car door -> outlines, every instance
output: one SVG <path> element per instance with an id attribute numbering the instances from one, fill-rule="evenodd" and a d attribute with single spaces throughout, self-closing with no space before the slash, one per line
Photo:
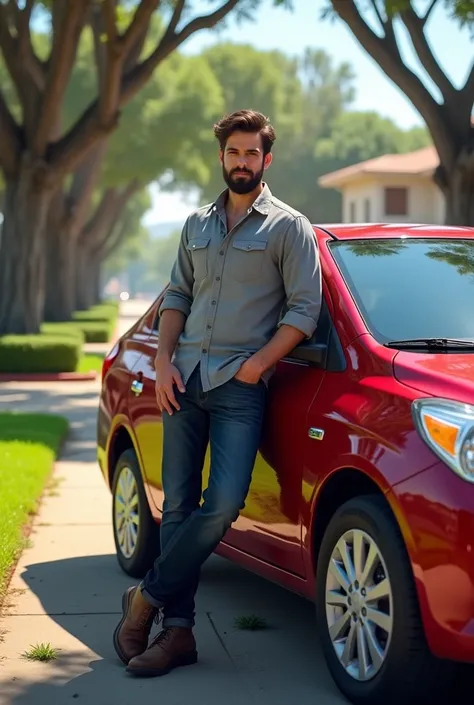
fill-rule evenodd
<path id="1" fill-rule="evenodd" d="M 158 510 L 162 510 L 163 496 L 161 473 L 162 443 L 163 434 L 162 429 L 162 417 L 156 401 L 155 390 L 155 375 L 154 360 L 156 355 L 158 340 L 158 318 L 157 313 L 162 297 L 160 297 L 150 315 L 150 320 L 145 323 L 144 335 L 135 344 L 135 348 L 141 353 L 137 357 L 132 369 L 128 408 L 130 420 L 138 446 L 138 452 L 145 483 L 149 498 Z"/>
<path id="2" fill-rule="evenodd" d="M 268 400 L 263 439 L 257 458 L 245 507 L 237 521 L 225 537 L 225 542 L 263 561 L 300 576 L 305 576 L 302 548 L 302 526 L 304 457 L 308 435 L 307 414 L 324 378 L 330 335 L 331 321 L 325 297 L 316 333 L 310 341 L 300 346 L 290 356 L 279 363 L 269 386 Z"/>
<path id="3" fill-rule="evenodd" d="M 280 363 L 270 383 L 263 439 L 256 461 L 248 498 L 240 516 L 224 538 L 225 543 L 263 561 L 298 575 L 305 575 L 301 544 L 302 528 L 301 513 L 303 504 L 302 495 L 303 462 L 307 433 L 307 414 L 325 375 L 325 363 L 331 323 L 325 298 L 315 336 Z M 141 464 L 150 498 L 157 509 L 161 512 L 163 504 L 162 471 L 161 463 L 163 438 L 162 417 L 156 403 L 154 361 L 158 340 L 158 316 L 150 325 L 148 338 L 142 344 L 142 352 L 133 369 L 129 405 L 129 415 L 137 440 Z M 210 452 L 208 447 L 203 472 L 203 491 L 207 485 L 210 468 Z"/>

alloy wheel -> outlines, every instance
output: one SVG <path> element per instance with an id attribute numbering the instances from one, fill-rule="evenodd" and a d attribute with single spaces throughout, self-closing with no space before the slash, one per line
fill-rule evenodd
<path id="1" fill-rule="evenodd" d="M 128 559 L 134 554 L 137 543 L 139 524 L 139 499 L 137 483 L 131 469 L 126 466 L 121 468 L 119 477 L 117 482 L 114 500 L 114 509 L 115 527 L 119 548 L 123 555 Z"/>
<path id="2" fill-rule="evenodd" d="M 327 572 L 326 583 L 326 618 L 332 644 L 341 664 L 349 676 L 359 681 L 369 681 L 380 671 L 388 652 L 393 629 L 393 603 L 390 579 L 381 551 L 375 541 L 364 531 L 355 529 L 346 532 L 338 541 L 332 552 Z"/>

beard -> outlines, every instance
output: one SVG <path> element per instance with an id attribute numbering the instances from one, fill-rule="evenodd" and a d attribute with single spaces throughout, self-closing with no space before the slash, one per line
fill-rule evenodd
<path id="1" fill-rule="evenodd" d="M 250 193 L 256 189 L 263 179 L 264 170 L 263 166 L 258 172 L 254 172 L 244 169 L 234 169 L 230 172 L 226 170 L 225 166 L 223 164 L 223 178 L 229 189 L 231 191 L 239 195 L 244 195 Z M 235 174 L 239 172 L 246 175 L 245 176 L 237 175 Z"/>

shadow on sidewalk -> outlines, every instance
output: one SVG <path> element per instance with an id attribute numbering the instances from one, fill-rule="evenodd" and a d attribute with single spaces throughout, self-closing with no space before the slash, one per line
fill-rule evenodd
<path id="1" fill-rule="evenodd" d="M 62 649 L 56 663 L 41 665 L 43 677 L 33 684 L 16 680 L 2 685 L 0 701 L 13 705 L 64 705 L 74 698 L 88 705 L 115 705 L 134 702 L 135 697 L 150 697 L 168 705 L 186 704 L 195 701 L 207 705 L 246 705 L 250 702 L 262 705 L 287 705 L 290 701 L 303 705 L 340 705 L 346 702 L 337 692 L 326 670 L 316 639 L 313 604 L 213 555 L 203 568 L 197 603 L 196 631 L 200 660 L 196 667 L 177 670 L 163 679 L 135 680 L 126 675 L 112 647 L 112 633 L 121 615 L 120 606 L 122 592 L 132 581 L 120 571 L 114 555 L 100 555 L 29 565 L 22 576 L 41 603 L 45 611 L 60 629 L 51 626 L 48 633 L 55 634 L 61 649 L 61 639 L 71 647 Z M 237 616 L 256 614 L 266 619 L 269 629 L 250 633 L 236 629 L 233 622 Z M 26 663 L 21 669 L 26 678 L 30 664 Z M 28 643 L 35 637 L 29 634 Z"/>

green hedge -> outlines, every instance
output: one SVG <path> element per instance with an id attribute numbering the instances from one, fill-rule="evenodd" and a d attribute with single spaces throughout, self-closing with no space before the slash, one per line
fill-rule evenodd
<path id="1" fill-rule="evenodd" d="M 76 370 L 82 354 L 82 342 L 80 337 L 71 335 L 55 336 L 50 333 L 41 333 L 37 335 L 11 335 L 0 337 L 0 373 L 39 373 L 72 372 Z"/>
<path id="2" fill-rule="evenodd" d="M 73 323 L 73 325 L 78 326 L 84 335 L 86 343 L 108 343 L 112 338 L 116 325 L 115 321 L 108 322 L 106 321 L 78 321 Z"/>
<path id="3" fill-rule="evenodd" d="M 43 323 L 41 327 L 41 333 L 46 335 L 73 338 L 79 339 L 81 346 L 85 343 L 85 337 L 84 333 L 78 325 L 74 322 L 52 323 Z"/>
<path id="4" fill-rule="evenodd" d="M 107 322 L 112 322 L 116 323 L 118 316 L 118 309 L 108 304 L 103 304 L 94 306 L 87 310 L 82 310 L 74 312 L 73 317 L 74 321 Z"/>
<path id="5" fill-rule="evenodd" d="M 66 335 L 71 336 L 79 336 L 81 339 L 81 344 L 86 343 L 104 343 L 109 342 L 115 330 L 116 321 L 71 321 L 73 322 L 55 323 L 51 323 L 43 324 L 42 328 L 42 332 L 62 336 Z"/>

